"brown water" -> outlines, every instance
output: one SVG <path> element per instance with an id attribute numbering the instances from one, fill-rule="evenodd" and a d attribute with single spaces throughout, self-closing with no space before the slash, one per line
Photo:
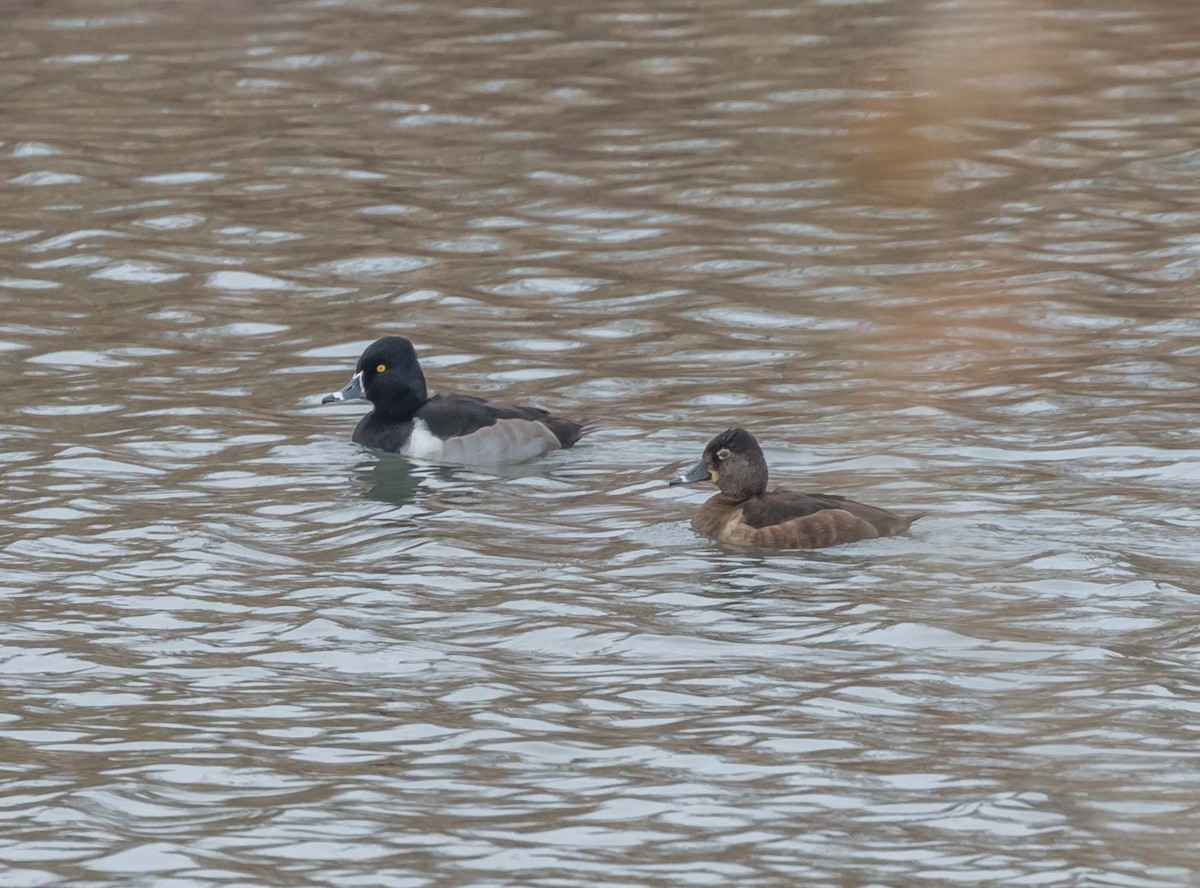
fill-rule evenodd
<path id="1" fill-rule="evenodd" d="M 607 3 L 15 1 L 0 7 L 0 311 L 2 508 L 0 512 L 0 884 L 492 886 L 993 884 L 1138 886 L 1200 884 L 1199 514 L 1200 20 L 1194 1 L 798 2 L 623 0 Z M 357 407 L 319 408 L 319 395 L 343 384 L 362 345 L 388 331 L 413 337 L 435 387 L 543 405 L 600 426 L 579 448 L 499 473 L 404 463 L 350 444 Z M 725 552 L 687 527 L 705 492 L 662 485 L 714 433 L 736 422 L 760 434 L 778 481 L 932 513 L 907 537 L 806 554 Z"/>

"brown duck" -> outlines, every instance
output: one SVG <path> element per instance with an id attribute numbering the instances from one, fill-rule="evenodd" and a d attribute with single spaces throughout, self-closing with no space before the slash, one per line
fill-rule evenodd
<path id="1" fill-rule="evenodd" d="M 767 492 L 768 469 L 762 450 L 752 434 L 741 428 L 732 428 L 714 437 L 705 448 L 702 461 L 688 472 L 670 481 L 671 485 L 713 481 L 721 491 L 706 502 L 692 521 L 693 528 L 702 535 L 724 542 L 768 548 L 817 548 L 895 535 L 904 531 L 923 514 L 904 516 L 835 495 L 801 493 L 778 489 Z"/>

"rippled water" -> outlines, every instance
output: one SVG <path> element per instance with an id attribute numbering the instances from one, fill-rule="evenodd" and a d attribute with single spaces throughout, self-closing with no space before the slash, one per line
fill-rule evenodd
<path id="1" fill-rule="evenodd" d="M 74 2 L 8 4 L 0 37 L 0 314 L 2 478 L 0 882 L 6 885 L 446 885 L 849 884 L 1166 885 L 1200 881 L 1200 688 L 1197 647 L 1200 310 L 1200 21 L 1193 2 L 837 2 L 387 3 Z M 499 472 L 410 464 L 350 444 L 357 407 L 319 408 L 319 395 L 342 385 L 361 346 L 386 331 L 413 337 L 434 387 L 539 404 L 599 426 L 577 449 Z M 686 524 L 706 494 L 661 483 L 714 433 L 737 422 L 761 435 L 778 481 L 931 513 L 910 536 L 807 554 L 724 552 Z"/>

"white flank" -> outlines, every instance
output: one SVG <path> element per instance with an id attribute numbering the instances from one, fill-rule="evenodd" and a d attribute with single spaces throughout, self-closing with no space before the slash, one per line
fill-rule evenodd
<path id="1" fill-rule="evenodd" d="M 432 434 L 424 420 L 414 419 L 409 439 L 399 451 L 405 456 L 420 459 L 439 460 L 444 458 L 444 441 Z"/>
<path id="2" fill-rule="evenodd" d="M 502 419 L 469 435 L 458 436 L 443 440 L 432 434 L 424 421 L 416 418 L 408 441 L 400 452 L 404 455 L 414 458 L 466 464 L 486 464 L 522 462 L 560 447 L 558 439 L 548 427 L 539 422 L 521 419 Z"/>

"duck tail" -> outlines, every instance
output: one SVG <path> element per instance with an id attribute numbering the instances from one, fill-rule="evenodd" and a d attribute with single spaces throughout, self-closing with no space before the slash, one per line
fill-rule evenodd
<path id="1" fill-rule="evenodd" d="M 898 533 L 907 531 L 911 526 L 915 522 L 929 514 L 928 512 L 919 512 L 908 515 L 901 516 L 896 532 Z"/>
<path id="2" fill-rule="evenodd" d="M 554 416 L 549 416 L 540 419 L 543 424 L 547 426 L 558 439 L 562 448 L 570 448 L 583 436 L 595 430 L 596 424 L 588 420 L 580 423 Z"/>

